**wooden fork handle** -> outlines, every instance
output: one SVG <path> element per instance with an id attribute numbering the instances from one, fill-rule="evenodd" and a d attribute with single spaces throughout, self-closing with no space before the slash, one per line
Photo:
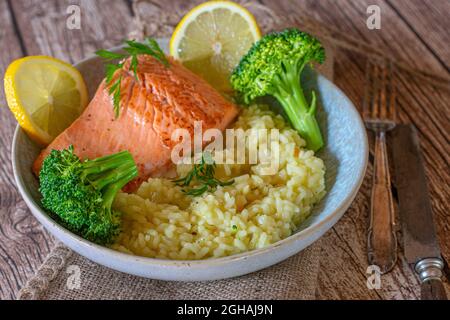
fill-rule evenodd
<path id="1" fill-rule="evenodd" d="M 383 130 L 376 134 L 374 165 L 374 170 L 370 214 L 370 224 L 368 232 L 368 256 L 369 264 L 373 265 L 377 265 L 382 273 L 386 273 L 394 267 L 397 257 L 397 243 L 394 225 L 395 225 L 393 200 L 391 190 L 391 184 L 386 144 L 386 134 Z"/>

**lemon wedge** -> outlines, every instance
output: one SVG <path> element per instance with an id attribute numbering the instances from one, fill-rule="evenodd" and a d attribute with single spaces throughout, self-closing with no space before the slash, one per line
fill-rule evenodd
<path id="1" fill-rule="evenodd" d="M 186 14 L 177 26 L 171 38 L 170 45 L 170 52 L 173 57 L 179 60 L 188 68 L 202 77 L 220 91 L 225 92 L 232 91 L 229 82 L 229 76 L 242 57 L 261 36 L 259 28 L 252 14 L 245 8 L 231 1 L 210 1 L 199 5 Z"/>
<path id="2" fill-rule="evenodd" d="M 10 109 L 16 118 L 19 124 L 33 140 L 43 145 L 49 144 L 55 137 L 65 129 L 81 114 L 88 102 L 88 92 L 82 76 L 79 71 L 69 64 L 54 58 L 43 56 L 29 56 L 14 61 L 7 68 L 4 79 L 4 84 L 6 99 Z"/>

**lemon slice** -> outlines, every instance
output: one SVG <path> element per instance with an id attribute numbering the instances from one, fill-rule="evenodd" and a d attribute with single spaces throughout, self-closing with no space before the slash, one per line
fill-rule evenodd
<path id="1" fill-rule="evenodd" d="M 245 8 L 230 1 L 209 1 L 195 7 L 183 18 L 177 26 L 171 38 L 170 45 L 170 52 L 172 56 L 179 60 L 188 68 L 202 77 L 220 91 L 225 92 L 232 91 L 229 82 L 229 76 L 242 57 L 261 36 L 259 28 L 252 14 Z"/>
<path id="2" fill-rule="evenodd" d="M 4 80 L 5 94 L 10 109 L 15 116 L 19 124 L 33 140 L 43 145 L 48 144 L 80 115 L 88 103 L 88 94 L 86 86 L 81 74 L 72 66 L 57 59 L 45 56 L 30 56 L 13 61 L 6 71 Z"/>

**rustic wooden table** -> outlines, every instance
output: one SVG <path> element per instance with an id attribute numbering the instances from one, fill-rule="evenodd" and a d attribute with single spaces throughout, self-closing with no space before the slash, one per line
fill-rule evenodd
<path id="1" fill-rule="evenodd" d="M 307 16 L 347 39 L 363 43 L 375 53 L 381 53 L 398 61 L 404 68 L 398 79 L 400 121 L 414 123 L 419 130 L 437 228 L 444 258 L 450 259 L 449 201 L 450 197 L 449 157 L 450 51 L 450 0 L 411 0 L 267 1 L 261 2 L 281 15 L 295 14 L 299 20 Z M 119 44 L 133 28 L 132 21 L 135 14 L 132 0 L 82 0 L 78 1 L 54 0 L 0 0 L 0 73 L 3 74 L 10 61 L 25 55 L 45 54 L 72 62 L 79 60 L 99 48 L 105 48 Z M 417 299 L 419 295 L 417 280 L 401 254 L 394 270 L 381 278 L 381 289 L 369 291 L 367 284 L 366 235 L 371 165 L 361 191 L 352 207 L 333 229 L 322 238 L 323 257 L 317 288 L 317 298 L 325 299 Z M 12 172 L 10 157 L 11 142 L 16 122 L 7 107 L 1 89 L 0 128 L 0 254 L 0 299 L 13 299 L 25 281 L 34 273 L 56 241 L 32 216 L 17 191 Z M 364 57 L 356 51 L 343 49 L 337 52 L 335 68 L 335 81 L 359 108 L 363 91 Z M 79 4 L 81 9 L 81 30 L 71 30 L 66 27 L 67 7 L 71 4 Z M 199 1 L 155 1 L 152 6 L 167 11 L 185 11 Z M 371 3 L 381 7 L 381 30 L 368 30 L 366 23 L 367 15 L 366 10 Z"/>

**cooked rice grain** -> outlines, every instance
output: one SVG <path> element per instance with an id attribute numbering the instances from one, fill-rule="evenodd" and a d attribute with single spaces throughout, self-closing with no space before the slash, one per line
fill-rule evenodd
<path id="1" fill-rule="evenodd" d="M 123 212 L 123 229 L 112 249 L 141 256 L 171 259 L 199 259 L 225 256 L 263 247 L 290 236 L 311 212 L 312 208 L 325 194 L 324 176 L 325 168 L 322 160 L 314 156 L 313 152 L 303 148 L 305 144 L 295 130 L 291 129 L 281 116 L 273 114 L 266 106 L 254 106 L 244 109 L 233 128 L 275 129 L 280 130 L 279 157 L 280 163 L 276 175 L 263 175 L 264 165 L 260 163 L 253 165 L 217 165 L 216 173 L 218 177 L 226 180 L 234 177 L 235 181 L 231 186 L 219 187 L 212 193 L 206 193 L 199 197 L 186 196 L 180 188 L 168 179 L 158 178 L 151 178 L 146 182 L 133 194 L 119 193 L 114 204 L 115 209 Z M 189 170 L 190 166 L 178 166 L 178 172 L 181 177 Z"/>

